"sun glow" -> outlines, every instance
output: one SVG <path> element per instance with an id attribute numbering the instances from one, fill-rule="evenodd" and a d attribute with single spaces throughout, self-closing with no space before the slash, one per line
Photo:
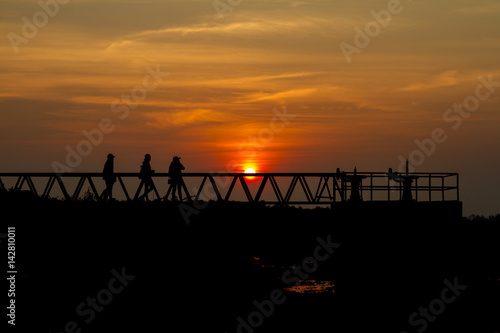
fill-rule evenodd
<path id="1" fill-rule="evenodd" d="M 256 173 L 255 169 L 251 168 L 247 168 L 244 172 L 246 174 L 254 174 Z M 246 179 L 251 180 L 255 178 L 254 176 L 245 176 Z"/>

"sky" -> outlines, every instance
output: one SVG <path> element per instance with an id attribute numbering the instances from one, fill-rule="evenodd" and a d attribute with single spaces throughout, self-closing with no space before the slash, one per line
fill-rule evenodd
<path id="1" fill-rule="evenodd" d="M 151 153 L 153 169 L 165 173 L 173 156 L 181 156 L 187 172 L 209 172 L 242 171 L 250 166 L 259 172 L 333 172 L 337 169 L 367 171 L 402 170 L 403 160 L 410 159 L 410 168 L 416 172 L 460 172 L 460 197 L 464 204 L 464 214 L 500 214 L 500 51 L 500 2 L 496 0 L 306 1 L 214 0 L 40 0 L 3 0 L 0 5 L 0 136 L 0 172 L 101 172 L 108 152 L 115 154 L 115 172 L 138 172 L 144 154 Z"/>

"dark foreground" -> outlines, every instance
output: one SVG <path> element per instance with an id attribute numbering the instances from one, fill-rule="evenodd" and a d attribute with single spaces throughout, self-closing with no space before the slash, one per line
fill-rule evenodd
<path id="1" fill-rule="evenodd" d="M 175 203 L 108 203 L 47 201 L 27 198 L 21 202 L 18 195 L 2 193 L 2 234 L 10 226 L 16 226 L 16 331 L 59 332 L 239 332 L 500 332 L 500 246 L 498 241 L 500 226 L 492 222 L 469 222 L 441 209 L 410 205 L 375 206 L 365 205 L 310 210 L 278 207 L 270 208 L 260 204 L 211 203 L 186 223 Z M 333 280 L 335 293 L 305 295 L 283 291 L 299 280 Z M 6 271 L 6 241 L 2 238 L 2 272 Z M 2 314 L 4 323 L 9 318 Z"/>

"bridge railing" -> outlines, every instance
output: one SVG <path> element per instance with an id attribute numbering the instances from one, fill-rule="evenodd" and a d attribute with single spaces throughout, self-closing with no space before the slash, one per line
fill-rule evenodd
<path id="1" fill-rule="evenodd" d="M 403 183 L 396 181 L 385 172 L 344 172 L 340 173 L 262 173 L 250 174 L 238 173 L 183 173 L 182 195 L 188 200 L 246 201 L 250 202 L 263 201 L 270 204 L 287 204 L 294 205 L 313 204 L 318 205 L 351 200 L 353 191 L 358 191 L 360 199 L 366 201 L 384 201 L 401 200 L 403 196 Z M 104 185 L 101 173 L 68 173 L 64 174 L 44 173 L 0 173 L 0 187 L 6 188 L 4 181 L 9 179 L 15 190 L 26 189 L 42 198 L 50 198 L 56 186 L 65 200 L 77 200 L 81 195 L 86 183 L 95 200 L 100 200 L 100 190 Z M 422 201 L 438 201 L 459 200 L 459 173 L 420 172 L 411 174 L 412 178 L 411 191 L 413 200 Z M 122 191 L 122 197 L 126 200 L 143 199 L 145 186 L 144 180 L 139 180 L 139 173 L 115 173 L 117 181 L 114 187 L 115 194 L 118 186 Z M 156 173 L 152 175 L 151 194 L 158 199 L 163 199 L 172 195 L 172 185 L 166 183 L 169 173 Z M 351 177 L 359 177 L 359 184 L 354 184 Z M 236 188 L 241 188 L 244 192 L 237 193 Z"/>

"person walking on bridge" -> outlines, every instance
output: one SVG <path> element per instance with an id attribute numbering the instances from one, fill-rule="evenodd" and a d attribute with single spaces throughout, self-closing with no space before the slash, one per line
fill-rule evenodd
<path id="1" fill-rule="evenodd" d="M 104 180 L 106 184 L 106 188 L 105 189 L 102 193 L 100 197 L 101 200 L 105 200 L 112 199 L 112 192 L 113 186 L 116 181 L 116 177 L 114 173 L 114 158 L 115 156 L 111 154 L 107 154 L 107 159 L 104 166 L 103 173 L 103 180 Z"/>
<path id="2" fill-rule="evenodd" d="M 181 164 L 180 159 L 180 157 L 176 156 L 174 156 L 172 161 L 169 167 L 169 177 L 170 175 L 169 183 L 171 184 L 172 188 L 172 200 L 176 200 L 175 193 L 176 189 L 177 189 L 179 200 L 182 201 L 182 190 L 181 188 L 184 184 L 182 177 L 182 172 L 180 172 L 186 168 Z"/>
<path id="3" fill-rule="evenodd" d="M 138 198 L 143 199 L 144 198 L 147 202 L 148 200 L 149 202 L 148 193 L 153 190 L 157 193 L 152 179 L 152 175 L 156 172 L 155 171 L 151 169 L 150 160 L 151 162 L 151 156 L 150 154 L 146 154 L 143 162 L 141 166 L 139 177 L 142 181 L 139 192 L 143 184 L 144 186 L 144 194 Z"/>

